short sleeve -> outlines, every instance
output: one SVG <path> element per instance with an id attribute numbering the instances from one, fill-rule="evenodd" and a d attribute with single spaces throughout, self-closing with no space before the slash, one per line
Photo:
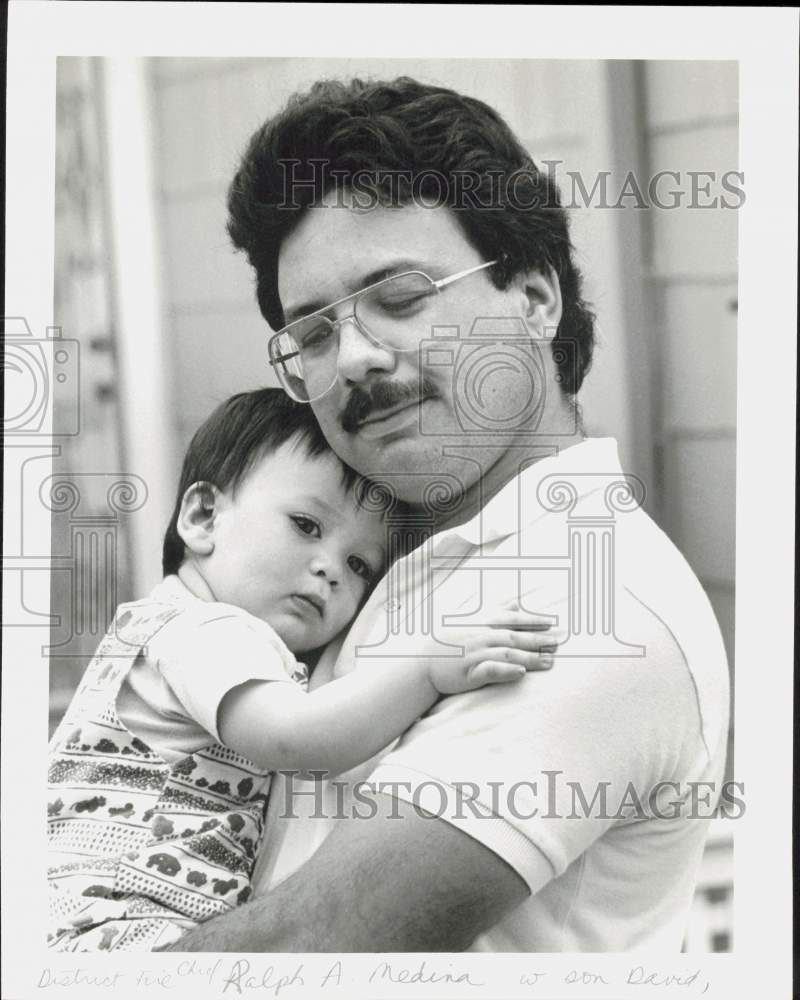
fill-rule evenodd
<path id="1" fill-rule="evenodd" d="M 227 693 L 241 684 L 255 680 L 275 682 L 302 682 L 302 667 L 270 626 L 244 613 L 222 613 L 213 617 L 196 617 L 189 614 L 183 615 L 159 634 L 157 643 L 150 650 L 150 658 L 155 661 L 162 676 L 189 716 L 219 741 L 217 718 L 220 703 Z"/>
<path id="2" fill-rule="evenodd" d="M 665 631 L 652 633 L 645 657 L 562 660 L 549 672 L 528 674 L 519 684 L 490 687 L 443 700 L 409 731 L 373 772 L 369 782 L 379 790 L 406 800 L 456 826 L 504 859 L 536 893 L 550 878 L 561 873 L 613 824 L 636 810 L 657 780 L 679 773 L 691 753 L 702 753 L 699 719 L 692 686 L 679 648 Z"/>

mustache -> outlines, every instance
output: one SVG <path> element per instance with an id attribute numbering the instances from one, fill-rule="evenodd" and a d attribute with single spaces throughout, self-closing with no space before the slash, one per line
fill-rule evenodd
<path id="1" fill-rule="evenodd" d="M 340 417 L 341 426 L 348 433 L 355 433 L 362 422 L 373 413 L 388 409 L 402 403 L 429 398 L 436 394 L 434 383 L 424 376 L 422 379 L 411 383 L 384 381 L 377 382 L 366 388 L 356 385 L 352 390 Z"/>

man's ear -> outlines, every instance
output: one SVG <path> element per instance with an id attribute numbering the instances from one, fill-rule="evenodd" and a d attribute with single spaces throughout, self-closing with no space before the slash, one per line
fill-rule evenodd
<path id="1" fill-rule="evenodd" d="M 562 300 L 559 280 L 553 268 L 548 266 L 541 270 L 532 270 L 521 274 L 518 278 L 519 286 L 524 298 L 525 318 L 530 328 L 540 337 L 555 337 L 562 315 Z"/>
<path id="2" fill-rule="evenodd" d="M 189 552 L 201 556 L 210 555 L 214 549 L 214 528 L 219 505 L 220 491 L 209 482 L 198 482 L 193 484 L 186 490 L 182 499 L 177 525 L 178 532 Z"/>

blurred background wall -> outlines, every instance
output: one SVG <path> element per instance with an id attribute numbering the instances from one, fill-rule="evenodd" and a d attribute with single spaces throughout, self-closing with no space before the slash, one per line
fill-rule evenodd
<path id="1" fill-rule="evenodd" d="M 274 382 L 265 360 L 268 328 L 256 308 L 251 272 L 244 259 L 232 252 L 225 231 L 225 192 L 248 136 L 294 92 L 323 76 L 383 78 L 406 74 L 481 98 L 502 113 L 538 163 L 551 160 L 569 204 L 570 172 L 578 172 L 589 191 L 604 171 L 612 204 L 631 170 L 643 183 L 660 171 L 679 171 L 685 193 L 687 171 L 712 171 L 717 178 L 738 168 L 737 65 L 723 62 L 654 62 L 166 58 L 139 60 L 61 58 L 58 66 L 56 177 L 56 324 L 81 346 L 81 433 L 69 439 L 56 463 L 57 471 L 83 479 L 81 504 L 54 517 L 54 548 L 70 549 L 82 568 L 76 573 L 53 573 L 52 607 L 65 609 L 53 631 L 51 728 L 57 722 L 114 603 L 144 594 L 160 577 L 160 540 L 172 505 L 182 452 L 194 429 L 216 404 L 234 392 Z M 573 234 L 600 330 L 596 362 L 580 397 L 588 431 L 618 438 L 625 467 L 646 482 L 646 507 L 682 550 L 706 588 L 721 626 L 733 672 L 736 396 L 737 214 L 722 208 L 642 207 L 634 194 L 614 210 L 577 204 L 570 210 Z M 689 948 L 726 951 L 730 945 L 730 838 L 725 830 L 711 837 Z M 146 489 L 128 505 L 111 504 L 103 474 L 120 470 L 139 476 Z M 97 592 L 101 576 L 103 605 L 87 619 L 87 595 Z"/>

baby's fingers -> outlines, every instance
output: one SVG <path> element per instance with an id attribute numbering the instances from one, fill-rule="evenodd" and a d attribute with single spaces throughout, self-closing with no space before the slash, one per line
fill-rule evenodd
<path id="1" fill-rule="evenodd" d="M 493 661 L 483 661 L 471 669 L 468 677 L 469 689 L 477 688 L 485 685 L 514 682 L 525 676 L 526 670 L 524 666 L 507 662 Z"/>
<path id="2" fill-rule="evenodd" d="M 537 631 L 530 632 L 513 629 L 491 629 L 476 635 L 471 648 L 480 656 L 480 649 L 487 649 L 491 652 L 496 647 L 536 652 L 555 652 L 559 645 L 565 641 L 566 637 L 564 633 L 560 631 L 549 630 L 545 632 Z M 501 659 L 492 652 L 491 659 Z"/>
<path id="3" fill-rule="evenodd" d="M 490 627 L 529 631 L 530 630 L 540 631 L 549 630 L 556 626 L 553 616 L 530 612 L 509 606 L 495 611 L 490 614 L 486 623 Z"/>
<path id="4" fill-rule="evenodd" d="M 482 660 L 470 670 L 468 677 L 469 683 L 479 686 L 490 683 L 503 683 L 519 679 L 527 672 L 549 670 L 553 664 L 552 652 L 533 652 L 511 648 L 496 648 L 491 651 L 492 659 Z"/>
<path id="5" fill-rule="evenodd" d="M 549 670 L 553 665 L 553 648 L 548 648 L 535 650 L 523 649 L 512 647 L 495 647 L 487 651 L 487 659 L 491 662 L 498 662 L 515 665 L 529 671 Z"/>

